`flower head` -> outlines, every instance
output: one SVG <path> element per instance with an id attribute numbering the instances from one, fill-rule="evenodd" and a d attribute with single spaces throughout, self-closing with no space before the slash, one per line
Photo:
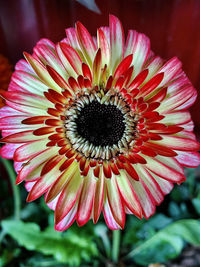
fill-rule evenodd
<path id="1" fill-rule="evenodd" d="M 130 30 L 125 41 L 122 25 L 116 17 L 110 16 L 110 26 L 97 29 L 97 37 L 92 38 L 86 28 L 79 22 L 72 28 L 66 29 L 67 37 L 56 45 L 46 39 L 39 40 L 32 55 L 24 53 L 26 60 L 21 60 L 17 63 L 8 92 L 1 92 L 7 104 L 1 111 L 2 142 L 8 143 L 1 150 L 1 156 L 14 159 L 17 172 L 17 184 L 25 180 L 29 193 L 27 201 L 32 201 L 44 194 L 46 203 L 55 211 L 55 226 L 57 230 L 65 230 L 76 220 L 80 227 L 90 219 L 97 222 L 102 210 L 108 227 L 112 229 L 124 228 L 126 213 L 133 214 L 140 218 L 149 218 L 155 211 L 155 206 L 161 203 L 165 195 L 171 191 L 174 182 L 180 184 L 185 178 L 182 166 L 195 167 L 199 165 L 200 159 L 198 152 L 199 146 L 192 131 L 193 125 L 188 109 L 196 99 L 196 92 L 181 68 L 181 63 L 176 57 L 166 62 L 151 52 L 149 39 L 143 34 Z"/>

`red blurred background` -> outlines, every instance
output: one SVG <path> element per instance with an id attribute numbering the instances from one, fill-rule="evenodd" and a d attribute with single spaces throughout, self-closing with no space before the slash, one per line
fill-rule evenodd
<path id="1" fill-rule="evenodd" d="M 9 58 L 10 62 L 14 64 L 22 57 L 23 50 L 31 53 L 36 42 L 41 38 L 46 37 L 56 42 L 65 37 L 65 28 L 74 26 L 74 24 L 78 19 L 88 28 L 92 35 L 96 35 L 96 28 L 103 25 L 108 25 L 108 14 L 111 13 L 119 17 L 124 26 L 125 33 L 130 29 L 135 29 L 146 34 L 150 38 L 152 49 L 155 53 L 166 59 L 176 56 L 183 62 L 183 68 L 198 91 L 200 91 L 200 0 L 117 0 L 96 0 L 96 3 L 102 13 L 100 14 L 93 12 L 74 0 L 8 0 L 4 1 L 0 0 L 0 5 L 0 52 Z M 191 109 L 192 114 L 196 127 L 196 132 L 199 136 L 200 117 L 199 96 L 195 104 Z"/>

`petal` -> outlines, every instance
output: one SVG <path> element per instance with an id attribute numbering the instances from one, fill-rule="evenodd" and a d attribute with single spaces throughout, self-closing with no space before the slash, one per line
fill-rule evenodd
<path id="1" fill-rule="evenodd" d="M 122 75 L 123 75 L 124 72 L 127 71 L 130 66 L 132 61 L 133 55 L 130 55 L 128 56 L 121 61 L 121 62 L 117 67 L 113 76 L 114 79 L 116 79 L 120 77 Z"/>
<path id="2" fill-rule="evenodd" d="M 16 184 L 18 184 L 20 183 L 26 178 L 39 166 L 54 155 L 54 153 L 57 153 L 57 149 L 54 147 L 50 147 L 52 148 L 48 148 L 44 151 L 43 151 L 39 154 L 30 159 L 29 161 L 25 163 L 22 169 L 19 173 L 16 180 Z"/>
<path id="3" fill-rule="evenodd" d="M 34 49 L 34 54 L 38 60 L 42 62 L 44 66 L 49 65 L 57 71 L 63 78 L 67 78 L 67 75 L 65 70 L 59 59 L 56 55 L 54 49 L 54 52 L 47 46 L 43 44 L 38 44 Z"/>
<path id="4" fill-rule="evenodd" d="M 139 96 L 143 96 L 144 97 L 150 95 L 159 85 L 159 88 L 162 80 L 163 80 L 164 74 L 165 73 L 160 73 L 156 75 L 148 81 L 145 85 L 141 87 L 139 92 Z"/>
<path id="5" fill-rule="evenodd" d="M 187 111 L 181 111 L 173 112 L 173 111 L 169 113 L 165 113 L 165 117 L 163 118 L 161 122 L 168 125 L 175 125 L 184 124 L 190 121 L 191 120 L 191 116 L 189 112 Z"/>
<path id="6" fill-rule="evenodd" d="M 77 84 L 77 80 L 72 77 L 71 76 L 68 80 L 68 82 L 73 91 L 77 93 L 81 88 L 80 89 L 78 82 Z"/>
<path id="7" fill-rule="evenodd" d="M 49 74 L 56 83 L 62 88 L 66 90 L 66 88 L 68 92 L 69 88 L 69 87 L 65 80 L 51 67 L 47 65 L 46 68 Z M 45 89 L 43 94 L 46 96 L 45 94 L 47 90 L 46 91 Z"/>
<path id="8" fill-rule="evenodd" d="M 194 167 L 194 168 L 199 166 L 200 164 L 200 154 L 196 152 L 192 152 L 186 151 L 188 152 L 181 151 L 177 151 L 178 155 L 177 154 L 176 158 L 180 164 L 186 167 Z"/>
<path id="9" fill-rule="evenodd" d="M 73 48 L 68 45 L 64 43 L 58 43 L 56 46 L 56 51 L 61 61 L 69 75 L 76 78 L 78 76 L 76 75 L 82 74 L 81 67 L 82 61 L 77 52 Z"/>
<path id="10" fill-rule="evenodd" d="M 196 92 L 195 92 L 193 87 L 191 86 L 185 86 L 182 88 L 177 92 L 175 92 L 169 96 L 169 97 L 162 101 L 160 107 L 158 107 L 157 111 L 164 114 L 164 113 L 168 113 L 168 112 L 173 110 L 179 107 L 182 108 L 182 105 L 186 103 L 186 105 L 184 105 L 184 109 L 190 106 L 196 99 Z"/>
<path id="11" fill-rule="evenodd" d="M 71 178 L 62 191 L 57 203 L 55 211 L 55 221 L 57 225 L 66 215 L 67 215 L 78 200 L 81 190 L 83 181 L 83 177 L 82 179 L 79 171 L 77 167 L 77 171 L 73 174 Z"/>
<path id="12" fill-rule="evenodd" d="M 99 30 L 102 30 L 108 42 L 109 47 L 110 45 L 110 28 L 108 26 L 104 26 L 99 28 L 101 29 Z"/>
<path id="13" fill-rule="evenodd" d="M 146 78 L 147 82 L 152 76 L 156 74 L 159 69 L 160 69 L 163 64 L 163 60 L 160 57 L 156 56 L 152 58 L 151 58 L 149 63 L 144 67 L 147 68 L 149 72 L 148 73 L 147 80 Z"/>
<path id="14" fill-rule="evenodd" d="M 29 131 L 25 131 L 17 133 L 12 134 L 1 139 L 0 141 L 4 143 L 4 142 L 7 143 L 21 143 L 30 142 L 38 140 L 41 140 L 45 137 L 37 136 L 33 135 L 33 131 L 31 130 L 27 130 Z"/>
<path id="15" fill-rule="evenodd" d="M 147 142 L 146 141 L 145 146 L 150 148 L 155 151 L 158 155 L 160 155 L 168 157 L 173 157 L 177 155 L 177 153 L 175 152 L 167 146 L 155 143 L 153 141 L 151 142 Z"/>
<path id="16" fill-rule="evenodd" d="M 113 175 L 111 179 L 106 179 L 106 188 L 107 196 L 110 208 L 114 218 L 116 222 L 120 227 L 122 229 L 124 228 L 125 220 L 125 212 L 121 197 L 119 193 L 118 187 L 117 187 L 115 175 L 114 177 Z"/>
<path id="17" fill-rule="evenodd" d="M 28 114 L 30 116 L 31 113 L 34 116 L 42 116 L 47 115 L 47 111 L 45 109 L 41 109 L 36 107 L 18 104 L 11 101 L 8 101 L 7 99 L 6 103 L 9 107 L 14 109 L 17 111 L 15 112 L 20 111 L 22 113 Z"/>
<path id="18" fill-rule="evenodd" d="M 17 174 L 18 173 L 21 171 L 21 170 L 23 166 L 23 163 L 21 162 L 14 162 L 14 168 Z"/>
<path id="19" fill-rule="evenodd" d="M 123 58 L 124 50 L 124 34 L 122 25 L 118 18 L 112 15 L 109 16 L 110 35 L 110 39 L 111 55 L 110 63 L 112 74 L 115 71 L 116 67 L 122 59 Z"/>
<path id="20" fill-rule="evenodd" d="M 174 80 L 168 85 L 168 93 L 172 94 L 173 93 L 174 93 L 180 89 L 181 88 L 185 86 L 191 86 L 191 83 L 187 77 L 184 73 L 184 72 L 179 73 L 181 74 L 176 75 Z"/>
<path id="21" fill-rule="evenodd" d="M 92 63 L 95 55 L 96 49 L 95 43 L 94 42 L 91 36 L 85 27 L 79 22 L 76 23 L 76 28 L 77 38 L 80 46 L 85 57 L 87 61 L 89 66 L 92 67 Z"/>
<path id="22" fill-rule="evenodd" d="M 58 194 L 58 196 L 51 201 L 52 202 L 47 203 L 47 206 L 54 211 L 55 211 L 55 207 L 56 207 L 59 196 Z M 45 202 L 46 200 L 46 196 L 48 192 L 45 194 Z"/>
<path id="23" fill-rule="evenodd" d="M 126 56 L 130 54 L 133 54 L 133 59 L 132 63 L 134 66 L 134 77 L 140 72 L 146 61 L 148 57 L 150 49 L 150 41 L 148 37 L 143 34 L 137 32 L 132 30 L 129 30 L 128 35 L 126 42 L 125 55 Z"/>
<path id="24" fill-rule="evenodd" d="M 123 164 L 123 168 L 125 169 L 127 173 L 131 178 L 135 180 L 139 180 L 138 174 L 137 173 L 135 169 L 134 170 L 134 165 L 133 165 L 128 162 L 127 162 Z"/>
<path id="25" fill-rule="evenodd" d="M 14 154 L 14 157 L 13 157 L 15 161 L 25 161 L 38 154 L 43 151 L 47 148 L 46 145 L 49 140 L 45 140 L 41 141 L 37 141 L 25 144 L 17 148 Z"/>
<path id="26" fill-rule="evenodd" d="M 52 201 L 63 189 L 65 186 L 69 181 L 76 173 L 78 169 L 78 165 L 77 162 L 72 159 L 70 159 L 70 164 L 68 164 L 68 166 L 63 172 L 60 176 L 51 187 L 47 193 L 46 196 L 46 202 Z"/>
<path id="27" fill-rule="evenodd" d="M 160 86 L 164 86 L 169 82 L 180 72 L 182 65 L 178 58 L 174 57 L 168 61 L 164 64 L 162 68 L 161 67 L 158 73 L 164 72 L 164 77 L 160 85 Z"/>
<path id="28" fill-rule="evenodd" d="M 78 48 L 80 49 L 77 38 L 75 29 L 72 27 L 65 29 L 66 34 L 67 38 L 64 38 L 62 41 L 67 44 L 69 44 L 76 49 Z"/>
<path id="29" fill-rule="evenodd" d="M 68 28 L 65 30 L 66 32 L 68 43 L 72 47 L 77 51 L 82 60 L 84 60 L 84 57 L 81 51 L 77 37 L 76 30 L 73 28 Z"/>
<path id="30" fill-rule="evenodd" d="M 101 50 L 102 56 L 102 66 L 104 67 L 106 64 L 108 67 L 110 60 L 110 50 L 108 40 L 105 35 L 102 29 L 98 29 L 97 34 L 98 46 Z"/>
<path id="31" fill-rule="evenodd" d="M 55 230 L 58 231 L 64 231 L 70 227 L 72 225 L 76 218 L 78 206 L 78 204 L 75 204 L 69 212 L 59 223 L 55 224 Z"/>
<path id="32" fill-rule="evenodd" d="M 97 181 L 96 186 L 95 194 L 94 198 L 93 213 L 93 219 L 94 223 L 97 223 L 98 220 L 102 209 L 104 196 L 104 182 L 105 180 L 103 175 L 102 168 L 101 168 L 100 172 L 101 172 Z"/>
<path id="33" fill-rule="evenodd" d="M 24 55 L 26 59 L 32 67 L 33 68 L 35 72 L 38 76 L 47 86 L 56 90 L 60 92 L 61 90 L 61 89 L 54 81 L 49 74 L 45 67 L 37 60 L 33 57 L 27 53 L 24 53 Z"/>
<path id="34" fill-rule="evenodd" d="M 57 102 L 55 103 L 60 103 L 61 105 L 66 104 L 67 100 L 66 99 L 63 95 L 57 92 L 52 89 L 48 89 L 48 92 L 51 97 Z M 57 105 L 54 106 L 57 107 Z M 62 107 L 61 108 L 62 110 Z"/>
<path id="35" fill-rule="evenodd" d="M 96 54 L 94 60 L 92 68 L 93 76 L 93 86 L 97 85 L 98 87 L 100 78 L 101 70 L 101 50 L 99 49 Z"/>
<path id="36" fill-rule="evenodd" d="M 37 181 L 29 193 L 28 197 L 27 198 L 27 202 L 33 201 L 34 200 L 38 198 L 47 191 L 53 182 L 60 176 L 60 172 L 59 168 L 61 164 L 62 164 L 64 160 L 63 157 L 60 156 L 60 161 L 47 173 L 38 179 Z"/>
<path id="37" fill-rule="evenodd" d="M 120 171 L 121 175 L 120 176 L 116 176 L 116 182 L 118 186 L 118 190 L 119 190 L 124 202 L 130 211 L 137 216 L 137 217 L 142 218 L 142 210 L 138 199 L 133 187 L 132 186 L 128 179 L 126 174 L 122 170 Z"/>
<path id="38" fill-rule="evenodd" d="M 40 95 L 43 96 L 43 91 L 47 90 L 48 88 L 48 86 L 43 83 L 38 79 L 36 75 L 32 75 L 26 72 L 22 71 L 15 71 L 12 76 L 12 82 L 11 80 L 12 85 L 9 86 L 9 90 L 14 91 L 22 91 L 22 90 L 26 92 L 35 93 L 36 95 Z"/>
<path id="39" fill-rule="evenodd" d="M 178 107 L 177 106 L 177 110 L 182 110 L 187 109 L 192 106 L 195 102 L 197 98 L 197 92 L 194 90 L 192 95 L 191 98 L 187 99 L 187 101 L 186 101 L 181 105 Z"/>
<path id="40" fill-rule="evenodd" d="M 185 179 L 184 174 L 178 163 L 173 158 L 157 156 L 157 157 L 153 159 L 149 157 L 145 156 L 144 156 L 147 161 L 147 163 L 145 166 L 146 168 L 159 176 L 169 181 L 174 182 L 180 183 L 184 181 Z"/>
<path id="41" fill-rule="evenodd" d="M 140 181 L 141 181 L 144 187 L 145 185 L 148 189 L 151 195 L 154 200 L 155 204 L 158 205 L 162 202 L 164 197 L 163 196 L 162 191 L 161 191 L 159 186 L 153 177 L 145 168 L 140 165 L 136 165 L 136 168 L 138 173 L 140 177 Z"/>
<path id="42" fill-rule="evenodd" d="M 63 53 L 71 65 L 72 67 L 79 76 L 82 72 L 81 70 L 82 68 L 82 61 L 80 57 L 76 51 L 75 49 L 68 45 L 64 44 L 61 43 L 60 46 Z"/>
<path id="43" fill-rule="evenodd" d="M 179 132 L 177 136 L 178 136 L 190 139 L 196 141 L 196 136 L 193 132 L 189 131 L 186 129 L 182 130 L 181 132 Z"/>
<path id="44" fill-rule="evenodd" d="M 89 79 L 89 81 L 92 81 L 92 74 L 90 69 L 88 65 L 84 63 L 82 65 L 82 69 L 83 75 L 84 77 Z"/>
<path id="45" fill-rule="evenodd" d="M 27 182 L 25 183 L 25 187 L 28 192 L 30 192 L 36 182 L 35 181 L 33 182 Z"/>
<path id="46" fill-rule="evenodd" d="M 5 144 L 5 145 L 1 147 L 0 152 L 1 157 L 8 159 L 12 159 L 15 151 L 20 145 L 21 147 L 21 144 Z"/>
<path id="47" fill-rule="evenodd" d="M 38 96 L 34 94 L 21 92 L 5 91 L 6 92 L 1 92 L 1 95 L 7 100 L 21 105 L 28 106 L 40 109 L 45 109 L 46 111 L 47 107 L 53 107 L 53 106 L 49 101 L 42 97 Z"/>
<path id="48" fill-rule="evenodd" d="M 146 99 L 147 103 L 158 102 L 162 102 L 165 98 L 167 94 L 167 87 L 163 87 L 163 88 L 156 90 L 156 92 L 154 92 L 153 96 L 151 96 L 147 101 Z"/>
<path id="49" fill-rule="evenodd" d="M 149 191 L 144 186 L 141 182 L 142 181 L 137 181 L 130 179 L 129 180 L 131 184 L 134 189 L 140 204 L 142 208 L 144 217 L 147 219 L 155 212 L 155 206 L 154 201 Z"/>
<path id="50" fill-rule="evenodd" d="M 46 38 L 44 38 L 40 39 L 37 43 L 36 46 L 44 45 L 50 49 L 55 52 L 55 44 L 53 42 Z"/>
<path id="51" fill-rule="evenodd" d="M 144 70 L 137 75 L 128 87 L 129 90 L 132 90 L 139 87 L 144 81 L 146 78 L 148 74 L 148 69 L 146 69 Z"/>
<path id="52" fill-rule="evenodd" d="M 107 197 L 104 204 L 103 211 L 104 216 L 107 226 L 112 230 L 122 229 L 120 227 L 115 220 L 111 211 L 111 210 Z"/>
<path id="53" fill-rule="evenodd" d="M 96 183 L 96 179 L 90 175 L 90 172 L 87 177 L 84 177 L 83 185 L 80 197 L 78 206 L 77 219 L 77 224 L 80 226 L 84 225 L 90 218 L 92 210 L 95 193 Z"/>
<path id="54" fill-rule="evenodd" d="M 26 60 L 22 59 L 20 60 L 16 63 L 15 70 L 18 71 L 23 71 L 30 74 L 34 74 L 34 72 L 32 68 L 28 63 Z"/>
<path id="55" fill-rule="evenodd" d="M 188 131 L 193 131 L 194 129 L 194 124 L 192 120 L 188 122 L 189 123 L 184 124 L 184 129 Z"/>
<path id="56" fill-rule="evenodd" d="M 149 172 L 155 180 L 159 186 L 160 188 L 160 189 L 164 195 L 168 194 L 172 189 L 173 187 L 173 183 L 164 179 L 161 178 L 154 173 L 149 171 Z"/>
<path id="57" fill-rule="evenodd" d="M 158 144 L 164 145 L 171 149 L 179 150 L 184 151 L 196 151 L 200 149 L 200 146 L 198 142 L 194 140 L 190 140 L 190 139 L 177 136 L 159 135 L 163 138 L 162 139 L 161 141 L 157 141 Z"/>
<path id="58" fill-rule="evenodd" d="M 27 118 L 27 116 L 23 116 L 17 115 L 15 116 L 8 116 L 0 118 L 0 130 L 17 129 L 19 129 L 20 126 L 20 129 L 29 128 L 31 127 L 29 125 L 25 125 L 21 124 L 22 121 Z"/>
<path id="59" fill-rule="evenodd" d="M 20 116 L 26 115 L 21 113 L 21 112 L 14 109 L 8 106 L 3 106 L 5 107 L 0 108 L 0 118 L 3 117 L 11 116 L 22 115 Z"/>

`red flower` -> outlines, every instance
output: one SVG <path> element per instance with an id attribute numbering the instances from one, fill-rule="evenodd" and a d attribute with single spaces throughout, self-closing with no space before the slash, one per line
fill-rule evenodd
<path id="1" fill-rule="evenodd" d="M 125 214 L 130 213 L 140 217 L 149 218 L 155 211 L 155 205 L 159 205 L 166 194 L 170 192 L 174 183 L 180 184 L 185 178 L 182 166 L 195 167 L 199 165 L 200 159 L 198 152 L 199 146 L 192 131 L 193 125 L 188 109 L 196 100 L 196 92 L 181 68 L 181 63 L 176 57 L 166 62 L 151 52 L 149 39 L 144 35 L 131 30 L 125 42 L 122 26 L 116 17 L 110 15 L 110 26 L 98 28 L 97 38 L 92 38 L 85 27 L 79 22 L 72 28 L 66 29 L 67 37 L 56 45 L 45 39 L 39 40 L 32 56 L 25 53 L 26 60 L 21 60 L 17 63 L 8 92 L 3 92 L 2 96 L 6 99 L 7 105 L 1 111 L 1 126 L 3 137 L 2 142 L 8 143 L 1 149 L 1 156 L 14 159 L 18 173 L 17 184 L 25 180 L 29 194 L 27 200 L 31 202 L 45 193 L 45 201 L 55 212 L 56 230 L 65 230 L 76 220 L 80 227 L 91 218 L 96 223 L 102 210 L 108 227 L 112 229 L 124 228 Z"/>

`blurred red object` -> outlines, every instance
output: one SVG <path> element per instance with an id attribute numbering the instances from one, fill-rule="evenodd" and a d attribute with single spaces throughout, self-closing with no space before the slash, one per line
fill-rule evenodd
<path id="1" fill-rule="evenodd" d="M 9 63 L 8 59 L 1 54 L 0 55 L 0 89 L 3 90 L 7 90 L 10 80 L 12 74 L 13 66 Z M 3 105 L 4 107 L 4 101 L 1 97 L 0 99 L 0 109 Z"/>
<path id="2" fill-rule="evenodd" d="M 90 30 L 91 34 L 96 35 L 96 28 L 102 25 L 108 25 L 108 14 L 111 13 L 119 17 L 123 24 L 125 29 L 125 34 L 130 29 L 134 28 L 136 30 L 144 33 L 150 38 L 152 49 L 155 53 L 166 59 L 176 56 L 183 62 L 183 68 L 198 91 L 200 91 L 200 0 L 128 0 L 124 1 L 116 0 L 96 0 L 96 3 L 102 14 L 94 13 L 74 0 L 59 0 L 55 1 L 43 0 L 8 0 L 6 1 L 0 1 L 0 34 L 2 38 L 0 45 L 0 52 L 6 54 L 13 64 L 22 57 L 22 52 L 26 51 L 31 53 L 33 47 L 39 39 L 45 37 L 57 42 L 65 36 L 64 29 L 73 25 L 78 19 Z M 193 119 L 197 128 L 200 128 L 200 111 L 199 106 L 200 94 L 195 104 L 191 109 Z"/>

